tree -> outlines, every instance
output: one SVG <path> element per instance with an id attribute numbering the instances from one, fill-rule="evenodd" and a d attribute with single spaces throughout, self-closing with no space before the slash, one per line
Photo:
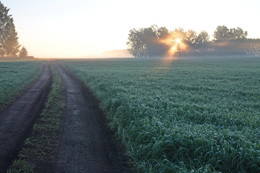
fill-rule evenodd
<path id="1" fill-rule="evenodd" d="M 23 48 L 19 51 L 19 57 L 27 57 L 28 55 L 28 53 L 25 47 L 21 47 Z"/>
<path id="2" fill-rule="evenodd" d="M 217 41 L 224 41 L 229 39 L 229 30 L 226 26 L 222 25 L 224 26 L 218 26 L 215 31 L 214 34 L 214 39 Z"/>
<path id="3" fill-rule="evenodd" d="M 241 53 L 241 47 L 243 47 L 242 43 L 246 41 L 247 32 L 240 28 L 239 27 L 230 29 L 224 25 L 217 27 L 214 33 L 214 40 L 212 41 L 208 40 L 210 39 L 209 35 L 205 30 L 197 34 L 194 30 L 190 30 L 186 31 L 182 28 L 176 28 L 175 30 L 171 31 L 164 27 L 159 27 L 156 25 L 146 28 L 134 29 L 130 30 L 127 44 L 130 52 L 133 56 L 138 57 L 165 56 L 163 55 L 171 56 L 177 54 L 175 53 L 186 55 L 184 54 L 201 53 L 206 53 L 208 54 L 213 52 L 218 53 Z M 222 44 L 224 40 L 226 44 Z"/>
<path id="4" fill-rule="evenodd" d="M 196 43 L 197 35 L 197 33 L 193 30 L 188 30 L 186 33 L 186 38 L 187 42 L 191 45 Z"/>
<path id="5" fill-rule="evenodd" d="M 168 36 L 168 30 L 164 27 L 159 28 L 158 26 L 154 25 L 153 26 L 146 28 L 134 29 L 130 30 L 130 32 L 128 36 L 128 40 L 127 44 L 129 49 L 129 52 L 135 57 L 148 57 L 159 56 L 163 55 L 167 52 L 168 48 L 168 45 L 163 44 L 160 40 Z"/>
<path id="6" fill-rule="evenodd" d="M 199 33 L 196 39 L 195 43 L 198 44 L 204 44 L 209 42 L 209 34 L 205 31 L 203 31 Z"/>
<path id="7" fill-rule="evenodd" d="M 128 38 L 129 42 L 128 40 L 127 44 L 129 48 L 129 52 L 135 57 L 141 57 L 146 56 L 146 52 L 148 48 L 147 45 L 147 39 L 144 38 L 144 28 L 140 28 L 142 29 L 134 29 L 130 30 L 130 32 Z"/>
<path id="8" fill-rule="evenodd" d="M 247 31 L 242 31 L 244 30 L 238 27 L 236 28 L 232 28 L 230 29 L 223 25 L 224 26 L 218 26 L 215 31 L 214 34 L 214 39 L 217 41 L 222 41 L 233 40 L 242 39 L 246 39 L 247 35 Z"/>
<path id="9" fill-rule="evenodd" d="M 161 27 L 156 29 L 157 35 L 159 39 L 164 39 L 168 37 L 169 35 L 169 30 L 165 27 Z"/>
<path id="10" fill-rule="evenodd" d="M 229 32 L 230 32 L 230 39 L 232 40 L 241 39 L 245 39 L 246 38 L 248 33 L 246 32 L 248 31 L 242 31 L 244 30 L 239 27 L 235 28 L 231 28 Z"/>
<path id="11" fill-rule="evenodd" d="M 186 41 L 187 40 L 186 35 L 186 33 L 183 28 L 176 28 L 176 29 L 170 32 L 171 36 L 173 40 L 180 39 L 184 41 Z"/>
<path id="12" fill-rule="evenodd" d="M 15 27 L 12 16 L 7 13 L 9 13 L 9 9 L 6 7 L 0 2 L 0 56 L 16 56 L 19 51 L 19 48 L 20 46 L 18 42 L 18 38 L 17 33 L 15 29 Z"/>

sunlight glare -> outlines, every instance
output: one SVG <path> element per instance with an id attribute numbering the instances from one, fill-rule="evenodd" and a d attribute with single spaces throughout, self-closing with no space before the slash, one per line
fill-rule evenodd
<path id="1" fill-rule="evenodd" d="M 165 44 L 165 45 L 169 46 L 169 49 L 167 53 L 167 57 L 173 56 L 175 55 L 181 51 L 183 51 L 187 49 L 187 45 L 182 41 L 182 38 L 178 38 L 177 36 L 177 39 L 174 35 L 170 35 L 170 36 L 162 40 L 161 39 L 161 43 Z"/>
<path id="2" fill-rule="evenodd" d="M 164 39 L 160 40 L 161 43 L 166 45 L 168 46 L 168 50 L 166 55 L 165 56 L 163 60 L 163 64 L 170 64 L 176 60 L 178 59 L 178 55 L 179 53 L 187 50 L 188 48 L 188 46 L 179 35 L 175 35 L 171 34 L 169 36 Z"/>
<path id="3" fill-rule="evenodd" d="M 177 44 L 180 44 L 182 40 L 181 38 L 178 38 L 175 40 Z"/>

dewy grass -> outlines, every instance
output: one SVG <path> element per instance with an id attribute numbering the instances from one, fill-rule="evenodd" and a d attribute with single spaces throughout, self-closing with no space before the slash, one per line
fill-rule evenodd
<path id="1" fill-rule="evenodd" d="M 42 66 L 42 62 L 32 61 L 24 61 L 22 62 L 1 62 L 0 65 L 0 110 L 4 108 L 4 107 L 12 101 L 29 85 L 36 79 L 40 72 Z"/>
<path id="2" fill-rule="evenodd" d="M 107 60 L 63 61 L 83 82 L 88 85 L 100 100 L 102 107 L 111 121 L 111 126 L 117 133 L 127 150 L 128 155 L 134 164 L 137 172 L 163 173 L 172 172 L 212 172 L 216 171 L 227 172 L 260 172 L 260 147 L 259 143 L 260 135 L 260 82 L 259 78 L 260 70 L 260 58 L 189 58 L 177 60 L 171 63 L 167 64 L 159 60 L 147 60 L 137 59 Z"/>
<path id="3" fill-rule="evenodd" d="M 36 121 L 33 127 L 33 131 L 30 137 L 26 139 L 25 143 L 23 148 L 19 154 L 18 159 L 14 161 L 11 167 L 8 172 L 10 173 L 23 172 L 39 172 L 39 170 L 44 170 L 49 169 L 50 171 L 55 160 L 56 152 L 58 144 L 58 137 L 64 103 L 61 86 L 61 79 L 56 70 L 55 69 L 53 77 L 53 82 L 51 91 L 49 95 L 43 111 L 40 116 Z"/>

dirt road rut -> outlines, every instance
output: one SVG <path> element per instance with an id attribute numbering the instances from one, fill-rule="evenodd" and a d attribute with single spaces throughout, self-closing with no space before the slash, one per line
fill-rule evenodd
<path id="1" fill-rule="evenodd" d="M 42 72 L 40 76 L 34 84 L 6 109 L 2 112 L 0 112 L 0 172 L 5 172 L 7 168 L 18 152 L 20 150 L 26 136 L 31 130 L 34 121 L 41 111 L 51 86 L 51 74 L 50 65 L 46 64 L 43 67 Z"/>
<path id="2" fill-rule="evenodd" d="M 97 100 L 92 95 L 84 86 L 81 82 L 74 77 L 67 69 L 60 65 L 56 65 L 57 68 L 63 80 L 66 94 L 66 108 L 59 148 L 55 172 L 86 173 L 119 173 L 130 172 L 125 163 L 125 158 L 122 153 L 119 143 L 115 139 L 111 130 L 106 125 L 106 121 L 103 114 L 99 109 Z"/>

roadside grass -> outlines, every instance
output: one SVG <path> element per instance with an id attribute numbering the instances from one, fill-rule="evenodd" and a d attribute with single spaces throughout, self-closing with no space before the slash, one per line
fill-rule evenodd
<path id="1" fill-rule="evenodd" d="M 40 116 L 36 121 L 33 127 L 32 134 L 27 138 L 23 147 L 18 156 L 18 159 L 13 162 L 12 165 L 8 171 L 8 173 L 22 173 L 27 172 L 25 173 L 40 172 L 45 172 L 45 170 L 52 170 L 53 162 L 54 164 L 57 149 L 58 145 L 60 126 L 61 126 L 62 113 L 64 105 L 64 98 L 62 94 L 61 79 L 56 70 L 56 69 L 52 68 L 53 74 L 53 81 L 51 90 L 48 96 L 47 103 L 46 101 L 45 106 Z"/>
<path id="2" fill-rule="evenodd" d="M 111 122 L 111 127 L 117 134 L 126 148 L 127 153 L 134 165 L 137 172 L 147 173 L 196 172 L 260 172 L 260 126 L 260 58 L 194 58 L 180 59 L 168 64 L 157 60 L 128 59 L 120 60 L 98 60 L 66 61 L 62 62 L 71 69 L 94 93 L 100 101 L 102 108 Z"/>
<path id="3" fill-rule="evenodd" d="M 14 100 L 17 96 L 23 92 L 25 88 L 31 84 L 38 77 L 41 70 L 42 64 L 42 62 L 36 61 L 27 61 L 29 62 L 24 61 L 21 61 L 17 62 L 0 62 L 0 110 L 4 109 L 10 102 Z"/>

